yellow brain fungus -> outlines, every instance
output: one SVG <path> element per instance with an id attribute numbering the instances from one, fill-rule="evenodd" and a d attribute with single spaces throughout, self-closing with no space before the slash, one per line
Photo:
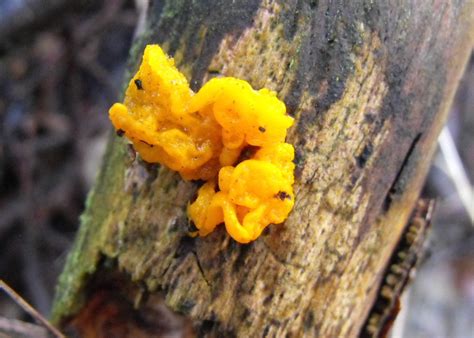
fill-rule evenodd
<path id="1" fill-rule="evenodd" d="M 137 73 L 130 82 L 123 104 L 117 103 L 110 108 L 109 114 L 115 129 L 129 139 L 144 160 L 151 163 L 160 163 L 178 172 L 187 180 L 201 179 L 207 182 L 199 189 L 197 199 L 188 206 L 188 214 L 198 230 L 199 235 L 204 236 L 213 231 L 218 224 L 224 223 L 229 234 L 238 242 L 247 243 L 256 239 L 267 225 L 281 223 L 286 219 L 294 204 L 293 186 L 294 176 L 294 147 L 285 142 L 287 130 L 293 123 L 293 119 L 287 115 L 284 103 L 277 98 L 275 93 L 267 89 L 256 91 L 245 81 L 229 77 L 211 79 L 196 94 L 191 90 L 185 76 L 175 68 L 173 59 L 168 57 L 158 45 L 148 45 L 145 49 L 142 63 Z"/>

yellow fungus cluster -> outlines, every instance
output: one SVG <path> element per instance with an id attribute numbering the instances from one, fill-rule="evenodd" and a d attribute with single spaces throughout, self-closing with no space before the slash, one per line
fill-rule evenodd
<path id="1" fill-rule="evenodd" d="M 228 232 L 237 242 L 246 243 L 256 239 L 267 225 L 281 223 L 286 219 L 294 204 L 293 186 L 294 176 L 294 147 L 285 142 L 287 130 L 293 123 L 293 119 L 287 115 L 284 103 L 277 98 L 275 93 L 267 89 L 256 91 L 245 81 L 229 77 L 211 79 L 196 94 L 191 90 L 185 76 L 175 68 L 173 59 L 168 57 L 158 45 L 149 45 L 145 49 L 142 63 L 137 73 L 131 81 L 126 92 L 124 103 L 116 103 L 110 109 L 109 114 L 112 122 L 118 133 L 127 137 L 144 160 L 151 163 L 160 163 L 180 173 L 183 178 L 189 180 L 201 179 L 207 181 L 199 190 L 197 199 L 188 206 L 188 214 L 198 230 L 199 235 L 204 236 L 213 231 L 217 225 L 224 222 Z"/>

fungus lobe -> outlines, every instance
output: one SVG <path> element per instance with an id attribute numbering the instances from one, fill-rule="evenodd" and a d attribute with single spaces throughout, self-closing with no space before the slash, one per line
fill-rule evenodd
<path id="1" fill-rule="evenodd" d="M 188 216 L 195 225 L 199 235 L 204 236 L 212 232 L 220 223 L 224 223 L 228 233 L 238 242 L 247 243 L 258 238 L 267 225 L 281 223 L 286 219 L 294 204 L 293 186 L 294 178 L 294 147 L 285 142 L 287 130 L 293 123 L 293 119 L 287 115 L 285 104 L 276 97 L 276 93 L 265 88 L 256 91 L 245 81 L 230 77 L 215 78 L 207 82 L 196 94 L 191 90 L 185 76 L 176 69 L 173 59 L 166 55 L 158 45 L 148 45 L 145 49 L 142 64 L 127 88 L 124 102 L 114 104 L 109 111 L 110 118 L 118 133 L 127 137 L 144 160 L 151 163 L 160 163 L 178 172 L 186 180 L 203 180 L 207 182 L 198 190 L 197 199 L 188 206 Z M 242 156 L 250 148 L 255 149 L 250 156 Z"/>

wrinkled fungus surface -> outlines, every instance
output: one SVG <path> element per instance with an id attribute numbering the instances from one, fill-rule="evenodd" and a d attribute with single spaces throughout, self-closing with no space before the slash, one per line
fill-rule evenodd
<path id="1" fill-rule="evenodd" d="M 199 235 L 204 236 L 213 231 L 219 223 L 224 223 L 228 233 L 238 242 L 247 243 L 256 239 L 267 225 L 281 223 L 286 219 L 294 204 L 293 186 L 294 176 L 294 147 L 285 142 L 287 130 L 293 123 L 293 119 L 287 115 L 284 103 L 277 98 L 275 93 L 267 89 L 255 90 L 245 81 L 230 77 L 216 78 L 209 81 L 196 94 L 191 90 L 185 77 L 174 65 L 173 59 L 168 57 L 158 45 L 149 45 L 145 49 L 142 63 L 137 73 L 130 82 L 123 103 L 115 103 L 109 110 L 110 118 L 119 135 L 126 136 L 144 160 L 151 163 L 160 163 L 178 172 L 187 180 L 203 180 L 207 182 L 199 189 L 197 199 L 188 206 L 188 215 L 198 230 Z"/>

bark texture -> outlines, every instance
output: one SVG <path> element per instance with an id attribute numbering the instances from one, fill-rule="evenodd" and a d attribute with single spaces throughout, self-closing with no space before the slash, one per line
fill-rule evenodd
<path id="1" fill-rule="evenodd" d="M 296 120 L 288 139 L 296 148 L 296 204 L 286 223 L 270 227 L 260 239 L 248 245 L 240 245 L 231 240 L 222 228 L 205 238 L 188 238 L 186 208 L 197 188 L 197 183 L 183 181 L 178 175 L 163 167 L 147 166 L 131 159 L 124 140 L 111 136 L 101 172 L 88 200 L 81 227 L 58 286 L 53 317 L 56 322 L 83 333 L 92 325 L 95 332 L 106 334 L 104 314 L 130 312 L 120 323 L 129 325 L 133 321 L 148 335 L 160 333 L 156 304 L 162 301 L 172 310 L 190 319 L 194 332 L 199 335 L 251 337 L 312 336 L 331 337 L 354 336 L 360 333 L 381 282 L 382 275 L 418 197 L 455 89 L 473 44 L 473 3 L 469 1 L 328 1 L 215 0 L 211 1 L 169 0 L 151 2 L 146 32 L 138 38 L 131 53 L 128 79 L 137 68 L 145 44 L 158 42 L 176 61 L 178 68 L 186 74 L 195 90 L 213 76 L 225 75 L 246 79 L 255 88 L 267 87 L 277 91 Z"/>

